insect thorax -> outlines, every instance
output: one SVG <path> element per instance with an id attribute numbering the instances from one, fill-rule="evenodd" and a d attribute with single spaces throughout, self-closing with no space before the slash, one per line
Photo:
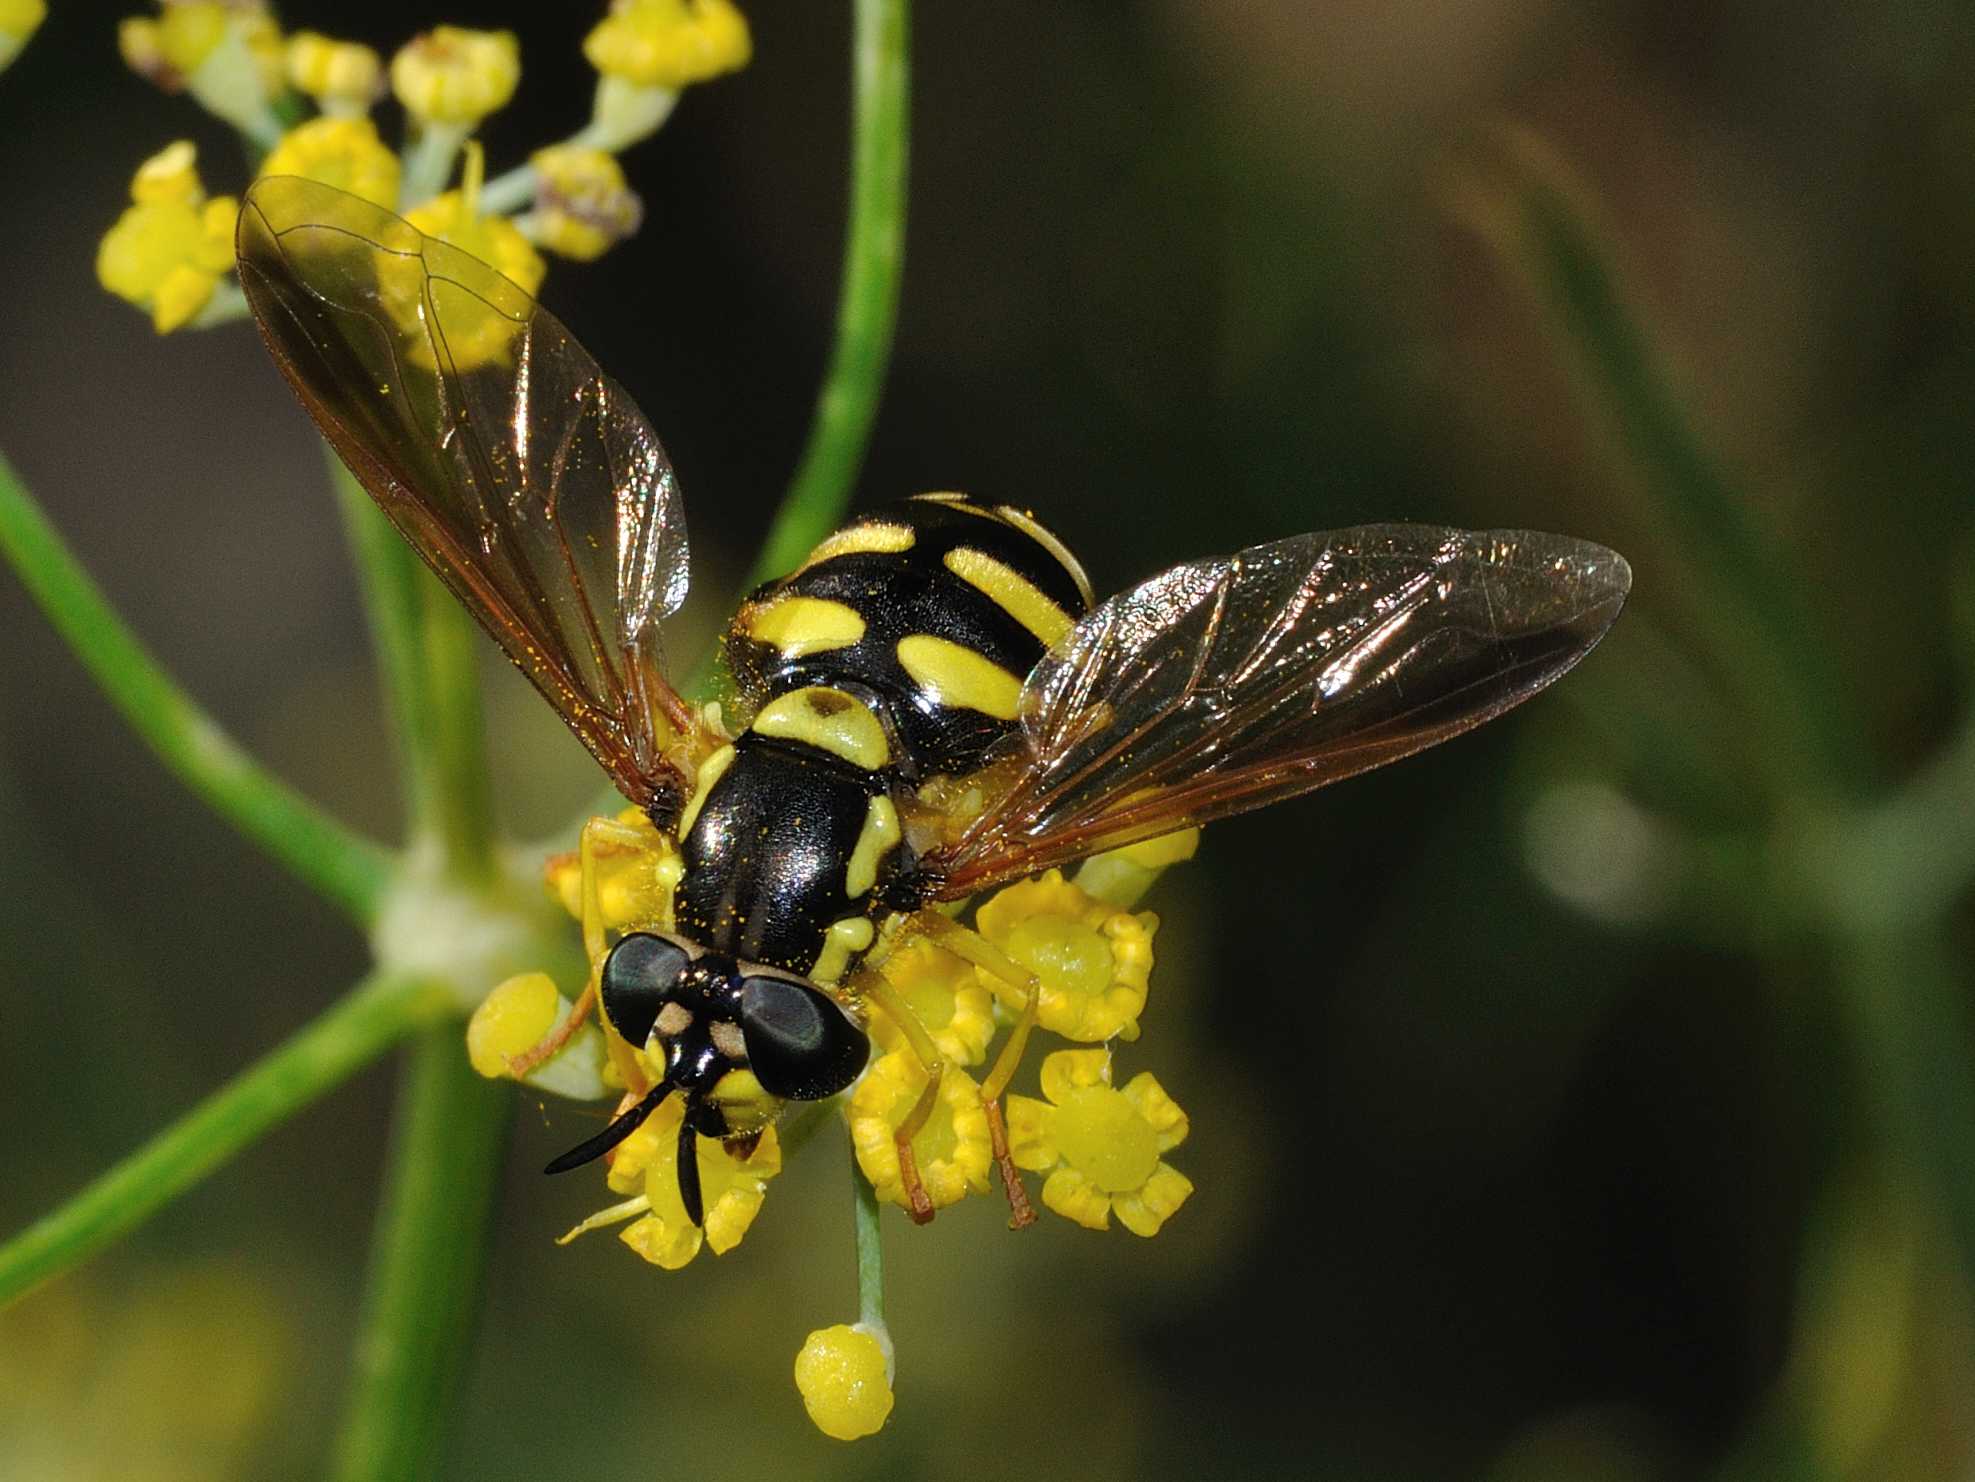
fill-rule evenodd
<path id="1" fill-rule="evenodd" d="M 679 929 L 720 950 L 831 981 L 869 948 L 875 919 L 907 906 L 914 858 L 899 829 L 899 805 L 926 780 L 974 772 L 1017 729 L 1021 683 L 1046 650 L 1089 608 L 1089 589 L 1076 562 L 1055 538 L 1020 512 L 984 506 L 957 495 L 923 496 L 873 512 L 822 542 L 795 573 L 760 590 L 735 614 L 727 651 L 747 727 L 732 745 L 709 760 L 679 825 L 686 869 L 677 897 Z"/>

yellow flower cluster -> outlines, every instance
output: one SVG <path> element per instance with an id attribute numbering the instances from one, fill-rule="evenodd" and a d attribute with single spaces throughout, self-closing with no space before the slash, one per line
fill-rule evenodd
<path id="1" fill-rule="evenodd" d="M 231 268 L 238 201 L 231 197 L 207 198 L 196 169 L 195 145 L 181 139 L 142 164 L 133 178 L 130 205 L 100 243 L 96 265 L 98 279 L 108 291 L 150 312 L 157 333 L 167 333 L 192 321 L 209 304 L 221 276 Z"/>
<path id="2" fill-rule="evenodd" d="M 371 46 L 302 29 L 285 38 L 264 0 L 160 0 L 157 14 L 126 17 L 119 25 L 118 46 L 127 65 L 169 91 L 188 91 L 209 111 L 235 125 L 264 153 L 261 175 L 294 174 L 323 182 L 387 209 L 409 206 L 415 225 L 491 265 L 531 296 L 546 273 L 535 244 L 571 259 L 591 260 L 634 233 L 644 213 L 613 153 L 652 133 L 668 115 L 679 87 L 744 65 L 751 51 L 746 23 L 729 0 L 619 0 L 584 43 L 600 72 L 592 120 L 565 143 L 536 151 L 528 164 L 493 181 L 483 202 L 474 179 L 452 193 L 440 193 L 472 131 L 514 97 L 522 72 L 515 34 L 441 25 L 404 44 L 386 65 Z M 98 272 L 113 291 L 151 310 L 161 331 L 244 314 L 238 294 L 213 302 L 213 290 L 230 265 L 187 228 L 183 214 L 153 211 L 123 220 L 104 243 Z M 448 350 L 462 370 L 500 359 L 519 320 L 461 304 L 465 326 L 447 325 Z M 45 15 L 45 0 L 0 0 L 0 67 L 12 58 Z M 415 127 L 403 155 L 385 143 L 368 114 L 383 92 L 388 84 Z M 393 300 L 413 362 L 431 368 L 418 291 Z M 314 102 L 318 116 L 292 123 L 300 94 Z"/>

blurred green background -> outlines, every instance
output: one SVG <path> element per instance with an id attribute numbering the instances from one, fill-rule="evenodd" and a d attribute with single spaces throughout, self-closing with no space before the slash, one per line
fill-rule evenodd
<path id="1" fill-rule="evenodd" d="M 1975 283 L 1975 11 L 1925 0 L 1825 7 L 1649 0 L 1173 0 L 919 7 L 908 263 L 897 354 L 860 501 L 949 487 L 1033 506 L 1110 590 L 1175 561 L 1306 529 L 1394 519 L 1552 528 L 1614 544 L 1634 560 L 1635 602 L 1609 642 L 1553 693 L 1480 735 L 1340 788 L 1217 828 L 1149 903 L 1165 918 L 1145 1038 L 1125 1051 L 1191 1111 L 1193 1202 L 1154 1243 L 1045 1222 L 1015 1238 L 996 1201 L 974 1200 L 922 1231 L 887 1217 L 899 1407 L 882 1438 L 844 1449 L 809 1429 L 788 1374 L 804 1333 L 854 1311 L 844 1153 L 821 1140 L 791 1164 L 745 1246 L 666 1275 L 604 1238 L 552 1246 L 599 1190 L 534 1171 L 593 1123 L 559 1104 L 520 1117 L 452 1475 L 490 1478 L 1001 1475 L 1550 1479 L 1954 1477 L 1975 1462 L 1970 1276 L 1975 1137 L 1967 1112 L 1970 582 Z M 215 192 L 245 179 L 225 131 L 119 67 L 112 5 L 56 3 L 56 15 L 0 83 L 0 444 L 135 626 L 193 691 L 284 775 L 349 819 L 386 834 L 397 808 L 353 580 L 312 434 L 246 326 L 164 339 L 94 284 L 92 258 L 141 158 L 189 134 Z M 10 1133 L 0 1226 L 21 1226 L 328 1003 L 364 962 L 348 930 L 162 777 L 8 577 L 0 580 L 0 1109 Z M 316 1467 L 343 1388 L 391 1088 L 381 1067 L 306 1114 L 106 1256 L 0 1316 L 0 1475 L 21 1479 L 281 1477 Z M 543 294 L 661 429 L 688 493 L 697 584 L 673 651 L 690 656 L 716 627 L 799 449 L 831 329 L 844 204 L 848 7 L 759 0 L 751 69 L 690 93 L 670 126 L 625 161 L 649 208 L 643 235 L 596 266 L 556 265 Z M 1483 231 L 1507 119 L 1565 160 L 1736 507 L 1773 540 L 1776 565 L 1751 575 L 1667 500 L 1694 480 L 1655 461 Z M 589 6 L 291 4 L 282 18 L 384 46 L 441 20 L 519 30 L 523 90 L 485 135 L 497 168 L 584 120 Z M 556 827 L 597 790 L 588 758 L 487 650 L 503 814 L 523 836 Z M 1795 635 L 1821 688 L 1762 684 L 1764 627 Z M 1824 730 L 1854 737 L 1835 787 L 1790 754 Z"/>

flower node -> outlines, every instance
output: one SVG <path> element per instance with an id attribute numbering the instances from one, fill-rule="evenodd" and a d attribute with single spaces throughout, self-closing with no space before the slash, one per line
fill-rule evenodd
<path id="1" fill-rule="evenodd" d="M 975 924 L 982 935 L 1014 961 L 1035 974 L 1041 985 L 1037 1022 L 1049 1030 L 1075 1040 L 1095 1042 L 1121 1035 L 1135 1039 L 1146 1000 L 1158 919 L 1153 913 L 1132 913 L 1105 906 L 1053 869 L 1042 877 L 1010 885 L 980 907 Z"/>
<path id="2" fill-rule="evenodd" d="M 877 1336 L 861 1326 L 840 1324 L 810 1333 L 795 1361 L 794 1376 L 806 1409 L 818 1429 L 835 1440 L 854 1440 L 877 1433 L 886 1421 L 894 1405 L 887 1352 Z"/>
<path id="3" fill-rule="evenodd" d="M 637 230 L 643 215 L 642 205 L 615 158 L 603 150 L 557 146 L 538 151 L 532 158 L 538 180 L 533 224 L 536 240 L 551 251 L 576 260 L 593 260 Z"/>
<path id="4" fill-rule="evenodd" d="M 1120 1090 L 1111 1085 L 1111 1055 L 1107 1049 L 1059 1051 L 1045 1058 L 1040 1074 L 1046 1102 L 1012 1095 L 1008 1105 L 1011 1154 L 1019 1167 L 1047 1174 L 1041 1196 L 1049 1209 L 1090 1229 L 1105 1229 L 1113 1212 L 1127 1229 L 1146 1238 L 1155 1234 L 1192 1193 L 1192 1183 L 1161 1156 L 1185 1141 L 1188 1118 L 1148 1071 L 1139 1074 Z"/>

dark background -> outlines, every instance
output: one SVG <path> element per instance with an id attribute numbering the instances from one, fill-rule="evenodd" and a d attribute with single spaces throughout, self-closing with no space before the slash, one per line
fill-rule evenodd
<path id="1" fill-rule="evenodd" d="M 950 487 L 1034 507 L 1110 591 L 1177 560 L 1308 529 L 1393 519 L 1560 529 L 1624 549 L 1638 573 L 1634 609 L 1581 672 L 1513 718 L 1430 756 L 1225 827 L 1148 902 L 1165 918 L 1145 1038 L 1127 1052 L 1193 1113 L 1191 1205 L 1151 1244 L 1053 1219 L 1018 1239 L 982 1199 L 919 1231 L 888 1218 L 899 1407 L 885 1435 L 847 1451 L 808 1429 L 788 1376 L 803 1334 L 854 1310 L 844 1157 L 824 1139 L 791 1164 L 744 1247 L 670 1275 L 604 1238 L 553 1248 L 596 1191 L 533 1176 L 586 1122 L 561 1105 L 521 1116 L 453 1475 L 481 1477 L 1008 1475 L 1582 1479 L 1955 1476 L 1971 1442 L 1969 1301 L 1927 1193 L 1887 1179 L 1862 1131 L 1858 1074 L 1814 940 L 1751 949 L 1693 913 L 1681 866 L 1709 837 L 1664 816 L 1626 759 L 1648 748 L 1630 701 L 1654 690 L 1704 759 L 1731 745 L 1661 691 L 1663 649 L 1688 641 L 1679 541 L 1573 378 L 1533 303 L 1450 205 L 1501 119 L 1531 127 L 1582 177 L 1703 431 L 1785 550 L 1888 776 L 1911 767 L 1951 725 L 1957 664 L 1948 590 L 1969 529 L 1975 18 L 1946 2 L 1827 7 L 1647 0 L 1170 0 L 1140 4 L 923 5 L 916 19 L 910 225 L 897 354 L 858 500 Z M 0 445 L 136 628 L 192 691 L 281 773 L 345 817 L 388 835 L 397 806 L 355 591 L 313 437 L 246 325 L 164 338 L 94 283 L 92 257 L 143 157 L 189 134 L 214 192 L 246 179 L 228 133 L 120 68 L 111 7 L 57 3 L 57 15 L 0 83 Z M 0 1106 L 9 1134 L 0 1224 L 17 1228 L 322 1008 L 364 965 L 362 943 L 160 773 L 8 577 L 0 579 Z M 289 1476 L 316 1467 L 341 1398 L 391 1089 L 381 1068 L 311 1110 L 104 1257 L 0 1318 L 0 1474 L 23 1478 Z M 644 233 L 597 265 L 554 264 L 542 296 L 642 403 L 678 465 L 693 522 L 696 588 L 673 647 L 690 656 L 716 626 L 798 453 L 829 339 L 846 195 L 848 6 L 757 0 L 753 66 L 688 94 L 668 128 L 625 158 L 648 209 Z M 284 19 L 390 47 L 440 20 L 518 29 L 524 84 L 485 135 L 495 170 L 585 120 L 589 6 L 290 5 Z M 587 758 L 487 650 L 503 815 L 518 836 L 545 834 L 596 792 Z M 1734 825 L 1745 809 L 1730 766 L 1700 782 L 1703 824 Z"/>

